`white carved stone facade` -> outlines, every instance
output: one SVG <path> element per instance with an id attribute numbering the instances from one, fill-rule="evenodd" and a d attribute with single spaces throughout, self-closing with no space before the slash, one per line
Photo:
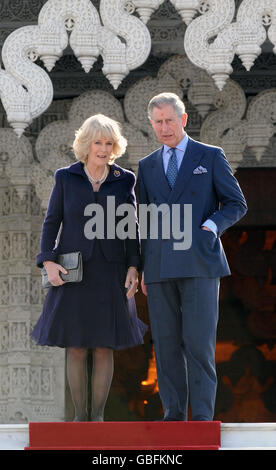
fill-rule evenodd
<path id="1" fill-rule="evenodd" d="M 214 79 L 219 89 L 222 90 L 232 70 L 231 64 L 236 53 L 239 56 L 246 70 L 250 70 L 255 60 L 261 52 L 261 46 L 265 41 L 268 36 L 272 44 L 276 45 L 276 5 L 274 0 L 243 0 L 237 12 L 237 16 L 236 21 L 233 21 L 235 10 L 235 0 L 226 0 L 222 2 L 219 0 L 209 0 L 201 2 L 201 8 L 205 7 L 203 14 L 190 23 L 186 31 L 184 42 L 185 46 L 185 51 L 192 62 L 199 67 L 205 69 Z M 216 37 L 210 44 L 209 39 Z"/>
<path id="2" fill-rule="evenodd" d="M 0 219 L 0 377 L 0 423 L 22 423 L 30 421 L 59 420 L 64 419 L 64 355 L 61 350 L 37 347 L 30 338 L 30 332 L 40 313 L 44 295 L 41 288 L 40 274 L 34 263 L 35 256 L 38 251 L 42 219 L 41 205 L 31 181 L 34 161 L 31 146 L 27 138 L 23 137 L 19 140 L 11 129 L 4 128 L 0 130 L 0 190 L 1 194 Z"/>
<path id="3" fill-rule="evenodd" d="M 34 63 L 39 57 L 50 72 L 67 46 L 71 47 L 87 74 L 100 54 L 103 59 L 103 71 L 115 90 L 131 70 L 135 69 L 145 62 L 151 51 L 151 37 L 146 24 L 152 14 L 164 1 L 158 0 L 101 0 L 98 11 L 90 0 L 48 0 L 40 11 L 37 25 L 19 28 L 10 34 L 3 45 L 2 58 L 5 69 L 0 69 L 0 87 L 1 99 L 7 113 L 8 120 L 19 137 L 33 119 L 44 112 L 49 106 L 53 98 L 53 88 L 47 73 Z M 235 55 L 239 56 L 246 70 L 250 70 L 255 60 L 261 52 L 261 46 L 268 36 L 276 52 L 276 17 L 275 0 L 243 0 L 238 10 L 236 20 L 233 21 L 235 10 L 235 0 L 170 0 L 188 26 L 185 33 L 183 46 L 190 61 L 212 76 L 218 88 L 222 90 L 229 76 L 233 70 L 231 64 Z M 134 16 L 136 10 L 141 19 Z M 196 12 L 201 14 L 195 18 Z"/>
<path id="4" fill-rule="evenodd" d="M 43 218 L 47 207 L 55 170 L 75 162 L 71 149 L 76 130 L 88 116 L 100 112 L 118 120 L 128 141 L 127 153 L 117 162 L 136 171 L 139 159 L 159 146 L 147 117 L 147 103 L 152 96 L 163 91 L 173 91 L 183 98 L 188 108 L 193 108 L 203 122 L 198 136 L 202 141 L 223 147 L 234 171 L 240 166 L 257 166 L 276 167 L 276 159 L 272 147 L 276 118 L 276 90 L 272 88 L 261 92 L 251 99 L 247 98 L 242 87 L 230 78 L 232 61 L 235 54 L 240 57 L 245 67 L 249 70 L 260 52 L 260 47 L 267 37 L 276 46 L 275 19 L 275 1 L 242 0 L 234 21 L 235 5 L 234 0 L 170 0 L 185 25 L 183 50 L 164 61 L 155 77 L 149 76 L 137 80 L 129 87 L 121 101 L 108 91 L 91 89 L 74 98 L 68 110 L 67 119 L 59 119 L 44 126 L 34 142 L 23 134 L 32 121 L 40 117 L 53 105 L 54 89 L 48 73 L 35 63 L 39 56 L 49 72 L 69 45 L 87 74 L 99 56 L 103 59 L 103 72 L 115 91 L 126 76 L 146 61 L 151 49 L 151 38 L 148 26 L 151 17 L 164 2 L 160 0 L 101 0 L 97 9 L 90 0 L 47 0 L 41 9 L 36 25 L 23 27 L 12 32 L 5 41 L 2 51 L 3 66 L 0 70 L 0 97 L 11 128 L 0 128 L 0 423 L 60 420 L 65 419 L 65 364 L 64 351 L 57 348 L 39 348 L 30 339 L 30 332 L 41 312 L 45 293 L 41 288 L 40 271 L 35 265 L 35 256 L 38 251 Z M 169 40 L 165 51 L 170 52 Z"/>

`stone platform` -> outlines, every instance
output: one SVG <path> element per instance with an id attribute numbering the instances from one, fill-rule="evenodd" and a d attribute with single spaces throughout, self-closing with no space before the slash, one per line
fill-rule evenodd
<path id="1" fill-rule="evenodd" d="M 221 423 L 221 444 L 219 450 L 276 450 L 276 423 Z M 2 424 L 0 427 L 0 450 L 23 450 L 29 446 L 29 424 Z"/>

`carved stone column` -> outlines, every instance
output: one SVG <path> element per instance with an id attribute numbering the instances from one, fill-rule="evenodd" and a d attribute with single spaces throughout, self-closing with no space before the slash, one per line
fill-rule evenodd
<path id="1" fill-rule="evenodd" d="M 30 333 L 41 312 L 44 295 L 41 288 L 40 270 L 35 266 L 35 256 L 39 249 L 39 244 L 43 214 L 41 210 L 41 204 L 31 183 L 31 177 L 34 164 L 31 145 L 26 137 L 19 140 L 11 129 L 0 129 L 0 294 L 0 423 L 22 423 L 33 421 L 63 420 L 65 415 L 64 352 L 59 349 L 37 347 L 30 338 Z"/>

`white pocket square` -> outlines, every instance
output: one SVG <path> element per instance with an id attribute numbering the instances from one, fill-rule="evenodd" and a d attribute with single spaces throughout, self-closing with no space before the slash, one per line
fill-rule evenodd
<path id="1" fill-rule="evenodd" d="M 193 174 L 198 174 L 207 173 L 207 169 L 201 166 L 197 167 L 197 168 L 193 170 Z"/>

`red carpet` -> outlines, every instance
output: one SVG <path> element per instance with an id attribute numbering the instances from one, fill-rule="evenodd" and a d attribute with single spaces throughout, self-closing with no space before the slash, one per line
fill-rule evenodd
<path id="1" fill-rule="evenodd" d="M 29 447 L 24 448 L 27 450 L 176 450 L 217 450 L 220 446 L 220 422 L 212 421 L 214 422 L 105 422 L 101 423 L 93 422 L 81 422 L 29 423 Z"/>

